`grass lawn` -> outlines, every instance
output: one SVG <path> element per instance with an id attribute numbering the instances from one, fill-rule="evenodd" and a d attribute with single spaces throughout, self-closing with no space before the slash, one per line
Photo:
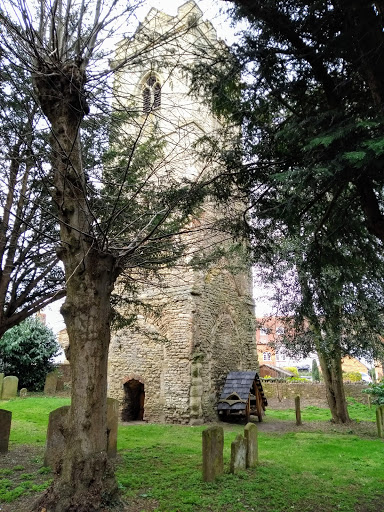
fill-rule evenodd
<path id="1" fill-rule="evenodd" d="M 384 441 L 369 436 L 332 432 L 305 431 L 305 425 L 311 426 L 311 422 L 329 424 L 329 410 L 309 407 L 302 410 L 304 425 L 299 430 L 294 426 L 294 410 L 267 410 L 267 421 L 259 433 L 259 466 L 236 475 L 229 474 L 230 444 L 238 433 L 243 431 L 243 424 L 223 424 L 225 431 L 224 452 L 225 474 L 213 483 L 203 483 L 201 475 L 201 432 L 205 427 L 139 424 L 119 426 L 117 474 L 122 493 L 128 499 L 124 512 L 158 511 L 169 512 L 242 512 L 248 511 L 267 512 L 382 512 L 384 508 Z M 69 403 L 68 398 L 31 398 L 0 402 L 0 407 L 13 411 L 10 453 L 4 458 L 18 453 L 24 456 L 25 461 L 14 459 L 15 464 L 0 465 L 0 510 L 16 512 L 27 510 L 19 504 L 35 495 L 48 485 L 52 476 L 48 469 L 42 467 L 42 455 L 48 415 L 51 410 Z M 350 402 L 350 415 L 359 422 L 373 421 L 376 409 Z M 282 432 L 267 429 L 284 421 L 290 428 Z"/>

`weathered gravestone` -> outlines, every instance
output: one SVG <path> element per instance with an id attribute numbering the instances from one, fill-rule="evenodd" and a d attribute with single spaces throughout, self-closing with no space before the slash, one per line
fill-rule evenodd
<path id="1" fill-rule="evenodd" d="M 67 417 L 70 406 L 63 406 L 51 412 L 49 416 L 44 462 L 44 466 L 50 466 L 54 471 L 56 463 L 60 460 L 64 451 L 65 442 L 63 432 L 66 425 Z"/>
<path id="2" fill-rule="evenodd" d="M 18 378 L 15 376 L 8 376 L 3 378 L 2 400 L 15 398 L 17 396 L 18 382 Z"/>
<path id="3" fill-rule="evenodd" d="M 249 468 L 256 466 L 258 462 L 258 430 L 256 426 L 252 423 L 248 423 L 245 427 L 244 431 L 244 435 L 246 443 L 246 467 Z"/>
<path id="4" fill-rule="evenodd" d="M 46 376 L 44 388 L 44 394 L 51 395 L 56 393 L 58 377 L 58 371 L 49 372 Z"/>
<path id="5" fill-rule="evenodd" d="M 8 451 L 9 440 L 11 425 L 12 412 L 6 410 L 0 409 L 0 453 L 7 453 Z"/>
<path id="6" fill-rule="evenodd" d="M 22 388 L 19 393 L 20 398 L 26 398 L 27 394 L 27 388 Z"/>
<path id="7" fill-rule="evenodd" d="M 107 453 L 109 458 L 115 458 L 117 454 L 117 438 L 118 426 L 119 408 L 119 404 L 118 400 L 111 398 L 107 398 Z"/>
<path id="8" fill-rule="evenodd" d="M 202 434 L 203 470 L 203 480 L 206 482 L 210 482 L 223 473 L 223 458 L 224 436 L 223 427 L 215 426 L 204 430 Z"/>
<path id="9" fill-rule="evenodd" d="M 2 397 L 2 393 L 3 383 L 4 377 L 4 373 L 0 373 L 0 400 Z"/>
<path id="10" fill-rule="evenodd" d="M 64 390 L 64 379 L 62 375 L 58 375 L 57 383 L 56 387 L 56 391 L 59 392 L 65 391 Z"/>
<path id="11" fill-rule="evenodd" d="M 246 469 L 247 447 L 246 441 L 240 433 L 236 438 L 231 444 L 231 449 L 230 472 L 235 473 Z"/>
<path id="12" fill-rule="evenodd" d="M 64 406 L 51 412 L 49 416 L 45 454 L 44 461 L 44 466 L 49 466 L 54 469 L 56 464 L 62 456 L 65 446 L 65 441 L 63 433 L 66 426 L 67 419 L 70 406 Z M 118 400 L 107 398 L 107 431 L 108 435 L 107 440 L 107 453 L 110 458 L 116 457 L 117 451 L 118 412 L 119 412 Z"/>

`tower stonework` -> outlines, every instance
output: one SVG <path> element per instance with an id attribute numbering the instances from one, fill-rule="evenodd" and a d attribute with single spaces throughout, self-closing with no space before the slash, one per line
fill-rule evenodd
<path id="1" fill-rule="evenodd" d="M 124 328 L 112 334 L 109 358 L 109 396 L 119 400 L 122 408 L 122 419 L 195 424 L 216 419 L 217 399 L 228 372 L 234 370 L 254 370 L 258 369 L 254 322 L 254 309 L 251 291 L 251 273 L 246 264 L 222 258 L 199 270 L 187 266 L 188 253 L 183 267 L 167 270 L 161 278 L 162 286 L 146 285 L 141 290 L 139 299 L 157 309 L 158 315 L 143 309 L 138 316 L 137 329 Z M 219 124 L 203 101 L 189 95 L 190 82 L 184 67 L 222 44 L 217 41 L 216 33 L 211 23 L 202 19 L 202 12 L 192 0 L 178 8 L 177 17 L 169 16 L 155 9 L 151 10 L 132 41 L 120 45 L 117 50 L 116 62 L 132 54 L 132 64 L 129 68 L 129 78 L 122 71 L 115 85 L 121 94 L 136 98 L 135 107 L 149 131 L 154 125 L 166 142 L 167 156 L 160 178 L 168 176 L 171 168 L 174 176 L 191 178 L 204 172 L 203 164 L 198 161 L 192 149 L 193 144 L 201 135 L 219 130 Z M 203 240 L 194 242 L 191 237 L 190 252 L 207 251 L 212 241 L 220 241 L 220 234 L 210 235 L 208 231 Z M 214 207 L 206 206 L 201 215 L 201 224 L 215 214 Z M 161 44 L 150 43 L 166 33 L 174 33 Z M 142 47 L 146 47 L 146 57 L 142 59 Z"/>

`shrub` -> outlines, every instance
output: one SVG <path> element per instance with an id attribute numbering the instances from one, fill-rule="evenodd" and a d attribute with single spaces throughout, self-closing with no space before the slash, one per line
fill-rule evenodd
<path id="1" fill-rule="evenodd" d="M 368 388 L 364 390 L 363 389 L 363 393 L 366 393 L 371 395 L 372 399 L 372 404 L 380 405 L 384 405 L 384 380 L 379 383 L 371 384 L 370 383 Z"/>
<path id="2" fill-rule="evenodd" d="M 290 372 L 294 374 L 294 376 L 299 377 L 299 373 L 297 368 L 295 367 L 287 367 L 283 368 L 283 369 Z"/>
<path id="3" fill-rule="evenodd" d="M 343 372 L 343 380 L 345 381 L 358 382 L 362 380 L 362 377 L 360 372 L 352 371 L 348 372 Z"/>
<path id="4" fill-rule="evenodd" d="M 52 330 L 46 326 L 38 318 L 28 318 L 5 333 L 0 340 L 0 371 L 8 375 L 14 375 L 18 377 L 20 388 L 25 387 L 30 390 L 39 390 L 43 388 L 45 380 L 46 374 L 52 370 L 54 366 L 52 359 L 59 351 L 60 347 Z"/>

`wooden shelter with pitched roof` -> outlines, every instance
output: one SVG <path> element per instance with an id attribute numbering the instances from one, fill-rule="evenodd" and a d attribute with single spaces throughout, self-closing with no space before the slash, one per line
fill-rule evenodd
<path id="1" fill-rule="evenodd" d="M 263 391 L 262 385 L 258 374 L 252 371 L 232 371 L 227 376 L 217 407 L 219 415 L 224 418 L 232 415 L 245 416 L 247 422 L 251 415 L 258 416 L 259 422 L 261 422 L 263 413 L 268 403 Z"/>

